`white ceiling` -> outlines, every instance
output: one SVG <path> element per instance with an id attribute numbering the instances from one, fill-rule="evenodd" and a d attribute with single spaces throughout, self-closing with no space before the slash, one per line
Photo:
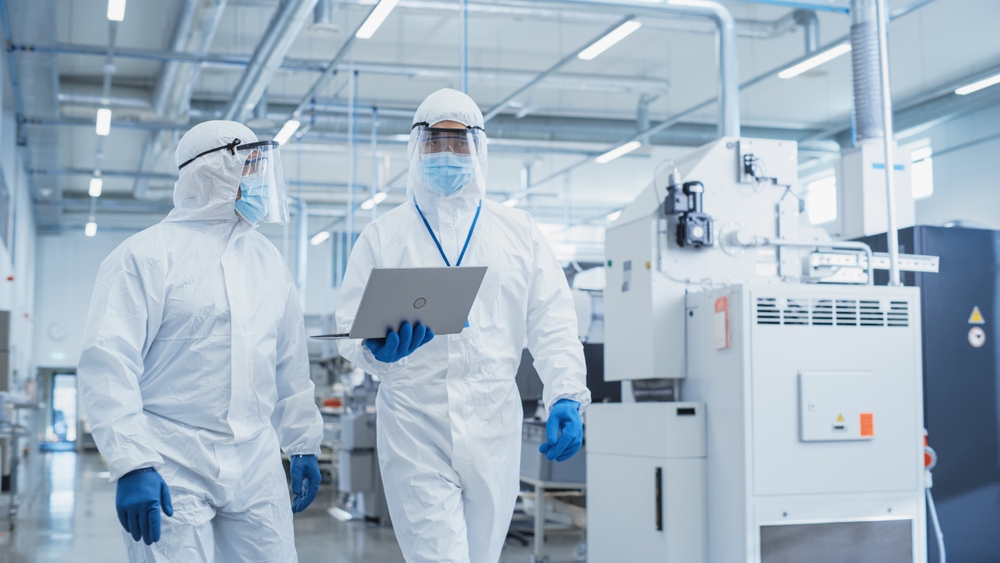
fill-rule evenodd
<path id="1" fill-rule="evenodd" d="M 1000 63 L 1000 48 L 995 29 L 1000 17 L 1000 3 L 995 0 L 937 0 L 893 22 L 891 29 L 891 65 L 894 100 L 904 100 Z M 646 17 L 638 18 L 648 24 L 593 61 L 572 61 L 561 72 L 668 80 L 673 89 L 651 105 L 654 122 L 716 95 L 715 34 L 663 30 Z M 608 13 L 604 23 L 475 14 L 470 14 L 470 67 L 540 72 L 598 35 L 619 17 Z M 846 56 L 793 80 L 771 79 L 741 93 L 742 124 L 746 125 L 825 129 L 848 120 L 852 103 L 850 61 Z M 356 41 L 352 54 L 356 62 L 459 67 L 459 13 L 398 8 L 393 12 L 372 39 Z M 690 150 L 659 147 L 603 166 L 588 164 L 570 177 L 569 200 L 563 199 L 567 184 L 559 180 L 546 185 L 535 200 L 540 215 L 558 212 L 540 208 L 570 205 L 600 214 L 628 202 L 649 180 L 656 162 Z M 540 115 L 634 118 L 639 94 L 633 93 L 559 90 L 540 86 L 522 100 Z M 277 5 L 276 0 L 230 0 L 212 45 L 211 53 L 251 55 Z M 118 46 L 167 50 L 180 2 L 128 0 L 125 21 L 119 25 Z M 364 74 L 359 79 L 360 102 L 387 107 L 413 108 L 429 93 L 441 87 L 456 87 L 458 81 Z M 58 0 L 58 36 L 61 43 L 107 45 L 106 0 Z M 301 153 L 285 146 L 285 168 L 291 182 L 300 177 L 307 181 L 346 182 L 350 158 L 344 145 L 309 145 Z M 740 38 L 738 44 L 741 82 L 804 55 L 802 30 L 767 39 Z M 580 159 L 576 155 L 515 154 L 492 152 L 490 188 L 500 199 L 519 188 L 521 165 L 532 162 L 534 178 L 540 178 Z M 371 7 L 335 1 L 333 20 L 341 30 L 331 36 L 302 31 L 287 57 L 327 62 Z M 147 98 L 156 80 L 162 63 L 117 58 L 113 96 Z M 62 91 L 98 95 L 103 57 L 59 55 Z M 116 128 L 106 140 L 105 169 L 135 170 L 147 132 Z M 81 127 L 61 128 L 61 158 L 66 167 L 92 168 L 96 139 L 92 129 Z M 228 100 L 242 73 L 242 68 L 204 67 L 194 90 L 194 99 Z M 278 71 L 270 85 L 271 100 L 298 100 L 318 76 L 313 73 Z M 507 81 L 472 81 L 469 91 L 485 111 L 520 85 Z M 721 1 L 740 19 L 774 20 L 788 14 L 789 8 L 732 0 Z M 849 33 L 849 17 L 843 14 L 819 12 L 822 45 Z M 404 146 L 380 146 L 381 157 L 389 156 L 392 176 L 406 168 Z M 358 182 L 367 185 L 372 163 L 368 146 L 360 146 Z M 105 193 L 130 193 L 133 180 L 107 178 Z M 66 177 L 61 181 L 65 190 L 86 191 L 86 177 Z M 690 119 L 714 124 L 717 111 L 710 107 Z M 75 107 L 64 110 L 75 116 L 90 117 L 97 108 Z M 156 166 L 157 171 L 172 172 L 172 155 L 166 155 Z M 330 96 L 347 78 L 338 76 L 324 94 Z M 888 0 L 891 10 L 908 5 L 913 0 Z M 153 181 L 152 189 L 170 190 L 170 182 Z"/>

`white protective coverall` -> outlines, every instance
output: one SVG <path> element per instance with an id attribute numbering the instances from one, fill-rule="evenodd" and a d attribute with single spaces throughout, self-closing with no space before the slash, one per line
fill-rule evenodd
<path id="1" fill-rule="evenodd" d="M 345 332 L 351 325 L 372 267 L 441 267 L 446 265 L 411 200 L 415 198 L 453 264 L 460 253 L 481 199 L 482 210 L 461 266 L 489 267 L 469 318 L 469 326 L 459 335 L 438 336 L 401 361 L 389 364 L 378 361 L 359 339 L 340 342 L 340 352 L 357 366 L 382 378 L 377 399 L 377 444 L 381 471 L 395 534 L 408 563 L 495 563 L 499 559 L 519 489 L 519 465 L 523 411 L 515 379 L 525 337 L 544 385 L 544 404 L 549 410 L 559 399 L 573 399 L 585 408 L 590 401 L 573 300 L 564 273 L 545 238 L 528 213 L 485 199 L 485 182 L 476 179 L 455 194 L 443 197 L 430 189 L 415 159 L 415 136 L 410 137 L 409 202 L 386 213 L 363 230 L 350 257 L 336 310 L 338 329 Z M 415 112 L 414 123 L 435 124 L 446 120 L 483 127 L 483 115 L 470 97 L 453 90 L 441 90 L 428 97 Z"/>
<path id="2" fill-rule="evenodd" d="M 137 468 L 155 467 L 170 488 L 174 516 L 161 515 L 162 539 L 148 547 L 123 531 L 131 562 L 296 562 L 289 492 L 278 446 L 288 454 L 318 454 L 323 431 L 310 377 L 304 324 L 297 293 L 283 259 L 271 242 L 233 212 L 244 164 L 242 156 L 223 149 L 201 157 L 182 169 L 174 190 L 174 208 L 162 222 L 127 239 L 102 262 L 94 291 L 79 367 L 82 397 L 97 446 L 108 463 L 112 481 Z M 174 158 L 178 165 L 202 152 L 240 139 L 245 143 L 256 141 L 254 134 L 239 123 L 217 121 L 198 124 L 181 139 Z"/>

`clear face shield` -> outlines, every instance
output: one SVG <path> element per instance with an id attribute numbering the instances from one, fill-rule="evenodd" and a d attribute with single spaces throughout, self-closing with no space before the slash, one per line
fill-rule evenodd
<path id="1" fill-rule="evenodd" d="M 240 197 L 235 204 L 236 212 L 244 219 L 251 223 L 284 223 L 288 221 L 287 196 L 278 143 L 273 140 L 236 146 L 237 156 L 244 160 L 244 165 L 240 185 Z"/>
<path id="2" fill-rule="evenodd" d="M 253 224 L 264 223 L 284 223 L 288 221 L 287 194 L 281 162 L 278 143 L 274 141 L 263 141 L 245 144 L 239 139 L 234 139 L 231 143 L 202 152 L 178 166 L 182 169 L 201 157 L 217 152 L 226 151 L 243 162 L 243 167 L 239 185 L 239 198 L 234 203 L 235 212 L 245 220 Z"/>
<path id="3" fill-rule="evenodd" d="M 479 128 L 437 128 L 421 123 L 414 126 L 411 135 L 415 135 L 415 148 L 411 165 L 415 165 L 429 188 L 442 196 L 447 196 L 458 192 L 475 181 L 485 184 L 485 170 L 486 160 L 485 153 L 486 139 L 485 132 Z"/>

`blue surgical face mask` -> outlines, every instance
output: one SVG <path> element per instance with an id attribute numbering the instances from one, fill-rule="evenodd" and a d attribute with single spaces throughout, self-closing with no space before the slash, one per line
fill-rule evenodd
<path id="1" fill-rule="evenodd" d="M 235 203 L 235 208 L 237 212 L 243 219 L 252 224 L 257 224 L 267 215 L 268 207 L 268 202 L 267 187 L 263 177 L 254 179 L 245 179 L 240 183 L 241 197 Z"/>
<path id="2" fill-rule="evenodd" d="M 473 180 L 475 172 L 475 164 L 471 155 L 463 154 L 456 154 L 449 152 L 443 152 L 424 155 L 421 160 L 422 172 L 432 190 L 441 195 L 449 195 L 462 189 Z"/>

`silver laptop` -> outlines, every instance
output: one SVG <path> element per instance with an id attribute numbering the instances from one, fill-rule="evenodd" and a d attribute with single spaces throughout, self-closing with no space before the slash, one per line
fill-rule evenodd
<path id="1" fill-rule="evenodd" d="M 457 334 L 463 330 L 488 267 L 436 267 L 432 268 L 375 268 L 371 272 L 356 315 L 349 333 L 312 336 L 312 338 L 329 340 L 349 338 L 354 339 L 384 338 L 389 330 L 397 331 L 403 322 L 419 323 L 431 329 L 437 335 Z"/>

